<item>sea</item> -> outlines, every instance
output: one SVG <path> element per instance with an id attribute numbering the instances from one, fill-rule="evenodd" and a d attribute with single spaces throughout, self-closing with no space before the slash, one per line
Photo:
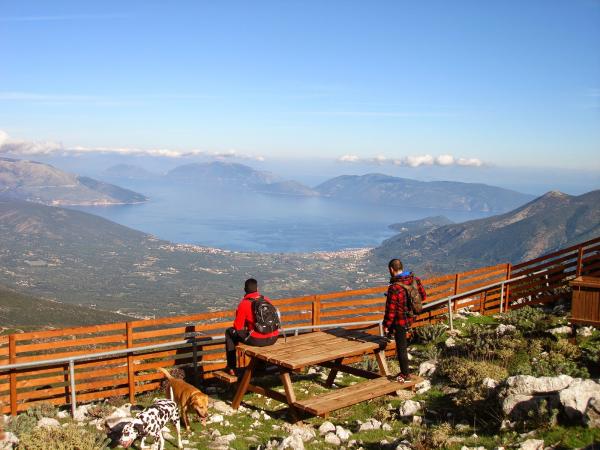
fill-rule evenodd
<path id="1" fill-rule="evenodd" d="M 272 195 L 243 191 L 234 188 L 226 191 L 191 185 L 180 184 L 164 181 L 119 180 L 119 185 L 143 194 L 149 198 L 148 202 L 131 205 L 97 206 L 76 207 L 76 209 L 97 215 L 122 225 L 151 234 L 168 241 L 246 252 L 281 253 L 300 253 L 374 247 L 398 232 L 389 228 L 390 224 L 425 218 L 429 216 L 443 215 L 456 222 L 486 217 L 489 213 L 402 207 L 334 200 L 327 198 Z"/>

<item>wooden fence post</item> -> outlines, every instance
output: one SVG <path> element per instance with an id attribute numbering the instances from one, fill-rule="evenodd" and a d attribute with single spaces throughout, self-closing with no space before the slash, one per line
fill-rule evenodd
<path id="1" fill-rule="evenodd" d="M 579 247 L 578 252 L 577 262 L 576 275 L 577 277 L 582 275 L 583 255 L 584 250 L 583 245 Z"/>
<path id="2" fill-rule="evenodd" d="M 10 409 L 12 417 L 17 415 L 17 407 L 16 370 L 11 368 L 10 375 Z M 9 364 L 16 364 L 16 334 L 9 334 Z"/>
<path id="3" fill-rule="evenodd" d="M 511 284 L 506 282 L 504 292 L 505 299 L 504 304 L 504 308 L 503 312 L 508 312 L 510 308 L 510 296 Z M 512 266 L 509 262 L 507 265 L 506 272 L 506 280 L 510 280 L 512 275 Z"/>
<path id="4" fill-rule="evenodd" d="M 487 300 L 487 290 L 480 294 L 480 311 L 479 311 L 481 315 L 484 315 L 485 309 L 485 304 Z"/>
<path id="5" fill-rule="evenodd" d="M 320 322 L 321 308 L 321 300 L 315 295 L 314 297 L 313 295 L 312 308 L 312 325 L 320 325 L 321 321 Z"/>
<path id="6" fill-rule="evenodd" d="M 129 352 L 127 355 L 128 381 L 128 386 L 129 400 L 131 404 L 135 404 L 135 377 L 133 355 Z M 133 348 L 133 327 L 131 322 L 126 322 L 127 348 Z"/>
<path id="7" fill-rule="evenodd" d="M 454 295 L 457 295 L 459 291 L 460 287 L 460 273 L 458 273 L 455 275 L 454 286 Z M 453 309 L 455 313 L 457 310 L 457 301 L 455 298 L 453 301 Z"/>

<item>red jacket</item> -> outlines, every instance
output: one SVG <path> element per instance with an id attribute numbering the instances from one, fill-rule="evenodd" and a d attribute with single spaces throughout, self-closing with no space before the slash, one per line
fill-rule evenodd
<path id="1" fill-rule="evenodd" d="M 259 332 L 255 330 L 255 321 L 252 309 L 252 300 L 261 296 L 260 292 L 256 292 L 245 295 L 239 304 L 237 309 L 233 326 L 237 330 L 241 330 L 245 328 L 249 330 L 252 337 L 260 339 L 263 338 L 267 338 L 277 336 L 279 331 L 277 330 L 271 333 L 265 334 Z M 265 300 L 269 301 L 269 299 L 265 296 Z"/>
<path id="2" fill-rule="evenodd" d="M 384 328 L 388 329 L 393 325 L 400 327 L 410 327 L 414 321 L 414 316 L 410 315 L 409 307 L 407 303 L 407 299 L 406 290 L 397 284 L 398 283 L 409 285 L 416 279 L 418 289 L 423 301 L 425 301 L 426 293 L 419 278 L 414 276 L 412 273 L 394 278 L 394 282 L 388 287 L 383 324 Z"/>

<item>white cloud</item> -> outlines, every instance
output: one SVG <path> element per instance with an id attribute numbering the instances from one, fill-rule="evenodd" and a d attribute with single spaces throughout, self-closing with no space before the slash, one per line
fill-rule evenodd
<path id="1" fill-rule="evenodd" d="M 221 159 L 231 158 L 264 161 L 264 157 L 259 155 L 252 155 L 232 150 L 221 152 L 198 150 L 185 150 L 163 149 L 159 148 L 153 149 L 149 149 L 125 147 L 94 147 L 78 146 L 66 147 L 61 143 L 46 141 L 34 141 L 18 140 L 10 138 L 6 132 L 0 130 L 0 154 L 8 154 L 16 156 L 26 156 L 24 157 L 37 156 L 69 155 L 78 156 L 88 154 L 110 154 L 136 156 L 142 156 L 176 158 L 200 156 Z"/>
<path id="2" fill-rule="evenodd" d="M 480 160 L 476 158 L 457 158 L 452 155 L 446 154 L 435 156 L 427 154 L 423 155 L 411 155 L 398 158 L 390 158 L 380 155 L 369 158 L 363 158 L 356 155 L 343 155 L 337 159 L 338 162 L 351 163 L 374 164 L 378 165 L 389 164 L 405 167 L 435 166 L 450 166 L 454 165 L 476 167 L 482 166 L 484 163 Z"/>

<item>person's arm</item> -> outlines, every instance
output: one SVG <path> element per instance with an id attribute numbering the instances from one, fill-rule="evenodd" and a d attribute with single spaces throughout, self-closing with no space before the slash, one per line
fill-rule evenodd
<path id="1" fill-rule="evenodd" d="M 391 285 L 388 289 L 387 294 L 383 324 L 384 329 L 388 330 L 394 322 L 395 317 L 397 312 L 397 305 L 394 290 Z"/>

